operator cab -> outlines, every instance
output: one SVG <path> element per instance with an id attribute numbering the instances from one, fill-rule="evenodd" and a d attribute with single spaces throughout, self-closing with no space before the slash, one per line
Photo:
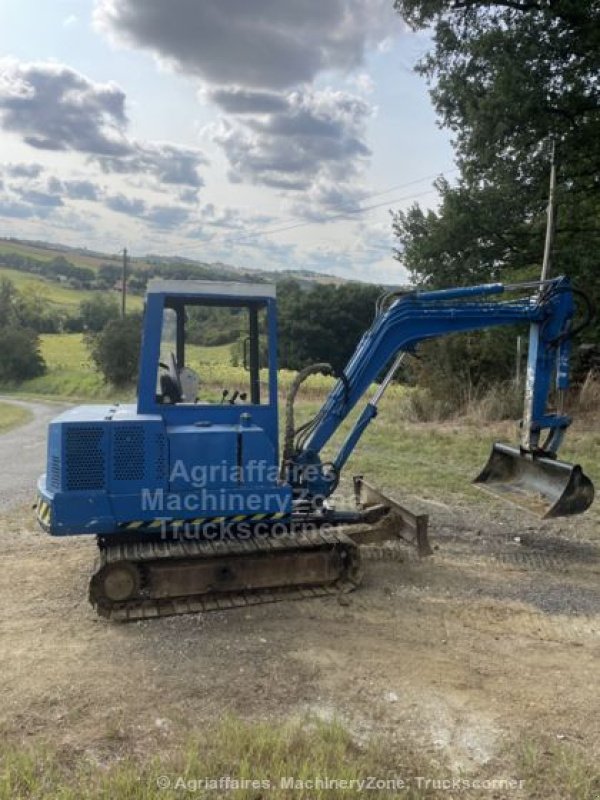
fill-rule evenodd
<path id="1" fill-rule="evenodd" d="M 156 363 L 145 366 L 156 373 L 155 402 L 159 405 L 173 405 L 182 406 L 211 404 L 254 405 L 269 403 L 269 384 L 266 380 L 261 383 L 261 374 L 268 377 L 269 357 L 268 337 L 270 308 L 275 293 L 270 285 L 216 283 L 205 282 L 152 281 L 149 286 L 149 298 L 161 301 L 162 308 L 148 309 L 151 315 L 160 315 L 160 343 Z"/>

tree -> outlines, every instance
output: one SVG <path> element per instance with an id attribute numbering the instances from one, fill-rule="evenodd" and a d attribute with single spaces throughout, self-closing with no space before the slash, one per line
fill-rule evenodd
<path id="1" fill-rule="evenodd" d="M 40 375 L 45 372 L 46 367 L 39 348 L 40 344 L 38 335 L 35 331 L 23 325 L 23 320 L 20 314 L 23 298 L 10 280 L 3 278 L 0 282 L 0 336 L 2 343 L 0 350 L 0 381 L 4 383 L 11 383 L 20 381 Z"/>
<path id="2" fill-rule="evenodd" d="M 434 47 L 416 67 L 432 84 L 432 98 L 442 125 L 452 131 L 460 175 L 457 187 L 439 183 L 442 200 L 439 210 L 424 212 L 417 206 L 394 217 L 394 229 L 399 240 L 398 257 L 406 263 L 416 281 L 439 286 L 507 274 L 537 278 L 543 249 L 544 217 L 547 194 L 549 142 L 556 141 L 558 166 L 558 211 L 554 262 L 556 271 L 567 272 L 586 289 L 598 294 L 600 283 L 595 254 L 600 242 L 600 107 L 597 76 L 600 69 L 600 4 L 575 0 L 456 0 L 395 0 L 396 8 L 413 29 L 432 28 Z"/>
<path id="3" fill-rule="evenodd" d="M 87 299 L 82 301 L 79 306 L 82 324 L 84 329 L 94 332 L 101 331 L 109 321 L 117 318 L 120 312 L 119 307 L 114 297 L 110 295 L 101 293 L 96 293 Z"/>
<path id="4" fill-rule="evenodd" d="M 490 281 L 539 278 L 545 233 L 550 144 L 555 143 L 557 155 L 557 215 L 552 274 L 566 273 L 593 297 L 600 295 L 600 276 L 596 256 L 600 239 L 600 94 L 597 87 L 600 68 L 600 3 L 575 0 L 416 0 L 395 0 L 395 7 L 414 30 L 432 30 L 433 47 L 415 68 L 430 82 L 432 99 L 441 124 L 452 132 L 459 177 L 455 187 L 442 178 L 436 182 L 442 200 L 437 211 L 423 209 L 417 204 L 392 216 L 398 244 L 396 256 L 408 269 L 415 283 L 438 287 Z M 514 361 L 514 331 L 501 331 L 442 339 L 423 346 L 424 360 L 418 368 L 420 382 L 446 397 L 454 395 L 457 402 L 466 385 L 475 387 L 511 377 Z M 600 339 L 598 323 L 585 336 Z"/>
<path id="5" fill-rule="evenodd" d="M 91 357 L 98 370 L 102 373 L 106 381 L 116 386 L 124 386 L 134 383 L 137 378 L 140 352 L 141 336 L 141 317 L 137 315 L 131 315 L 124 318 L 111 319 L 100 332 L 87 334 L 86 341 Z"/>
<path id="6" fill-rule="evenodd" d="M 294 280 L 278 284 L 279 348 L 279 358 L 281 366 L 291 369 L 299 369 L 310 363 L 321 361 L 328 362 L 338 371 L 343 369 L 351 356 L 361 336 L 370 326 L 374 317 L 375 303 L 382 290 L 378 287 L 361 284 L 344 284 L 338 287 L 331 285 L 318 285 L 304 291 Z"/>
<path id="7" fill-rule="evenodd" d="M 40 346 L 39 338 L 36 332 L 30 329 L 17 326 L 15 327 L 4 327 L 0 329 L 0 336 L 2 340 L 2 348 L 0 348 L 0 382 L 5 383 L 19 382 L 42 375 L 47 369 L 39 348 Z"/>

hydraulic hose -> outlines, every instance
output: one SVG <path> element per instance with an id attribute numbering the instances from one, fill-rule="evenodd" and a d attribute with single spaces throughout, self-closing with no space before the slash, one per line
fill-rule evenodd
<path id="1" fill-rule="evenodd" d="M 306 379 L 312 375 L 320 373 L 326 375 L 333 375 L 333 369 L 331 365 L 327 363 L 317 363 L 308 366 L 298 372 L 291 385 L 286 402 L 286 415 L 284 433 L 284 444 L 282 456 L 281 471 L 281 477 L 284 477 L 285 464 L 291 459 L 294 451 L 294 439 L 296 434 L 294 416 L 294 406 L 296 397 L 301 385 Z"/>

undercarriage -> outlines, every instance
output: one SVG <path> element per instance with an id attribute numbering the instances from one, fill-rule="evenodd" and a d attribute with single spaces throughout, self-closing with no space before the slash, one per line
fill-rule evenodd
<path id="1" fill-rule="evenodd" d="M 378 492 L 360 478 L 355 478 L 357 511 L 332 515 L 296 515 L 287 527 L 280 524 L 265 534 L 215 541 L 197 535 L 192 538 L 183 531 L 169 539 L 148 536 L 141 532 L 127 534 L 119 541 L 112 537 L 99 538 L 99 563 L 90 583 L 89 600 L 100 616 L 116 621 L 127 621 L 194 612 L 200 612 L 273 602 L 284 599 L 298 599 L 351 592 L 362 581 L 361 546 L 401 539 L 415 545 L 422 556 L 430 553 L 427 537 L 427 517 L 414 515 L 395 501 Z"/>

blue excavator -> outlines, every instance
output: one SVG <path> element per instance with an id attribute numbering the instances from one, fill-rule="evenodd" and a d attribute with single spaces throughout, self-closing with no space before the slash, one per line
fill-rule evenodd
<path id="1" fill-rule="evenodd" d="M 586 321 L 575 324 L 575 298 L 583 297 L 588 319 L 592 311 L 585 295 L 573 289 L 566 277 L 509 286 L 498 283 L 434 291 L 390 291 L 380 298 L 371 324 L 317 414 L 296 428 L 293 404 L 302 382 L 315 372 L 333 373 L 326 363 L 302 369 L 288 391 L 283 448 L 279 457 L 276 294 L 273 285 L 187 281 L 150 281 L 146 297 L 137 404 L 85 405 L 63 412 L 49 425 L 46 473 L 38 481 L 37 519 L 51 536 L 89 535 L 97 539 L 99 560 L 89 586 L 90 601 L 102 617 L 124 621 L 353 590 L 361 581 L 360 544 L 398 535 L 414 544 L 422 556 L 430 553 L 426 516 L 413 514 L 358 476 L 354 480 L 356 507 L 338 510 L 332 498 L 347 460 L 378 411 L 379 402 L 404 361 L 423 341 L 450 334 L 528 322 L 530 332 L 520 442 L 515 446 L 497 442 L 476 483 L 492 493 L 547 518 L 582 513 L 591 505 L 595 489 L 580 467 L 560 461 L 556 455 L 571 421 L 560 405 L 569 382 L 569 358 L 573 337 Z M 201 325 L 210 325 L 215 313 L 224 314 L 241 333 L 243 370 L 232 372 L 238 385 L 224 388 L 220 397 L 204 397 L 199 374 L 190 366 Z M 375 390 L 332 459 L 324 460 L 324 448 L 372 386 Z"/>

